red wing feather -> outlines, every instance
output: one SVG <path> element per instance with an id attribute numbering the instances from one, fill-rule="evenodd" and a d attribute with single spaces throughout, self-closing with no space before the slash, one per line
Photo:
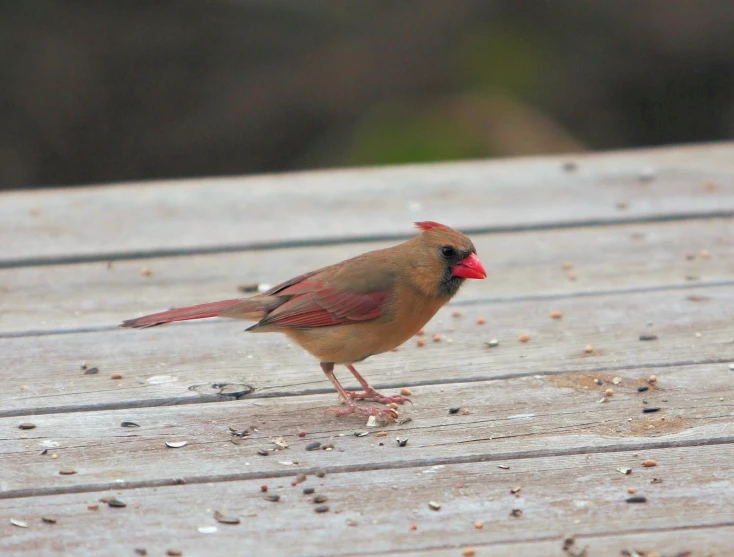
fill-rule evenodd
<path id="1" fill-rule="evenodd" d="M 381 314 L 383 304 L 387 298 L 386 294 L 380 293 L 359 294 L 339 291 L 323 287 L 322 283 L 309 283 L 301 282 L 287 288 L 279 293 L 293 295 L 291 299 L 272 311 L 262 320 L 258 323 L 257 327 L 272 325 L 291 328 L 310 327 L 324 327 L 374 319 Z"/>

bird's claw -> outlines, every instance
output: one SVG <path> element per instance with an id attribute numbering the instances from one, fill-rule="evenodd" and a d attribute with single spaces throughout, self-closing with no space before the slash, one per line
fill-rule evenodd
<path id="1" fill-rule="evenodd" d="M 364 391 L 346 391 L 346 392 L 352 400 L 368 400 L 378 402 L 382 404 L 388 405 L 392 403 L 403 404 L 406 402 L 412 403 L 409 399 L 399 395 L 385 396 L 381 394 L 373 389 L 369 389 Z"/>
<path id="2" fill-rule="evenodd" d="M 335 416 L 341 416 L 353 414 L 364 416 L 374 416 L 393 422 L 397 420 L 398 414 L 395 410 L 377 407 L 362 407 L 353 403 L 348 405 L 344 408 L 330 408 L 326 411 L 331 413 Z"/>

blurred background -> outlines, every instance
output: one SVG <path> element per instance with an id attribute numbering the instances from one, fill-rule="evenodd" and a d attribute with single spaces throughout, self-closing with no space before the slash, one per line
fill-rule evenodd
<path id="1" fill-rule="evenodd" d="M 0 189 L 59 186 L 131 180 L 241 174 L 354 165 L 372 165 L 620 148 L 734 138 L 734 7 L 730 0 L 621 0 L 602 2 L 583 0 L 118 0 L 0 0 Z"/>

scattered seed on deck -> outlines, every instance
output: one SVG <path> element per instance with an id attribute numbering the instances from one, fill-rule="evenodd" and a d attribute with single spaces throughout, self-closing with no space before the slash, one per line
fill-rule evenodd
<path id="1" fill-rule="evenodd" d="M 462 554 L 463 556 L 464 557 L 473 557 L 476 555 L 476 551 L 472 548 L 467 548 L 465 549 L 464 549 Z"/>
<path id="2" fill-rule="evenodd" d="M 321 478 L 325 477 L 326 473 L 323 469 L 318 469 L 317 471 L 316 469 L 315 475 L 320 478 Z"/>
<path id="3" fill-rule="evenodd" d="M 499 469 L 508 470 L 510 469 L 510 466 L 506 465 L 498 465 L 498 467 Z"/>
<path id="4" fill-rule="evenodd" d="M 517 517 L 515 518 L 521 517 L 523 513 L 522 509 L 512 509 L 511 513 L 509 514 L 513 517 Z"/>
<path id="5" fill-rule="evenodd" d="M 389 434 L 385 431 L 378 431 L 380 432 L 376 432 L 375 435 L 377 437 L 384 437 L 388 435 Z"/>
<path id="6" fill-rule="evenodd" d="M 627 503 L 646 503 L 647 501 L 646 497 L 642 496 L 631 496 L 633 497 L 628 497 L 626 500 Z"/>
<path id="7" fill-rule="evenodd" d="M 657 376 L 653 374 L 654 375 L 650 375 L 648 379 L 647 378 L 648 383 L 656 383 L 658 378 L 657 377 Z"/>
<path id="8" fill-rule="evenodd" d="M 657 466 L 657 462 L 655 460 L 651 459 L 647 459 L 641 464 L 645 467 L 653 467 Z"/>
<path id="9" fill-rule="evenodd" d="M 476 322 L 478 325 L 482 325 L 486 324 L 486 319 L 483 317 L 478 317 L 476 321 Z"/>
<path id="10" fill-rule="evenodd" d="M 306 495 L 310 495 L 314 493 L 315 492 L 315 488 L 311 487 L 307 487 L 303 489 L 303 494 Z"/>
<path id="11" fill-rule="evenodd" d="M 22 430 L 28 430 L 33 429 L 37 426 L 35 424 L 29 423 L 22 423 L 18 425 L 18 428 Z"/>
<path id="12" fill-rule="evenodd" d="M 270 453 L 271 452 L 265 449 L 258 449 L 257 452 L 258 455 L 264 456 L 268 456 Z"/>
<path id="13" fill-rule="evenodd" d="M 305 482 L 307 479 L 307 478 L 306 474 L 301 472 L 302 473 L 298 473 L 295 479 L 295 482 L 298 484 Z"/>
<path id="14" fill-rule="evenodd" d="M 416 345 L 419 347 L 423 347 L 425 344 L 425 340 L 422 338 L 418 338 L 416 342 Z"/>
<path id="15" fill-rule="evenodd" d="M 638 392 L 645 392 L 649 390 L 649 387 L 647 386 L 639 386 L 637 389 Z"/>
<path id="16" fill-rule="evenodd" d="M 140 427 L 139 424 L 136 423 L 131 421 L 124 421 L 122 422 L 121 423 L 121 427 Z"/>
<path id="17" fill-rule="evenodd" d="M 657 335 L 651 334 L 643 334 L 639 336 L 639 340 L 642 341 L 651 341 L 656 340 L 658 339 Z"/>
<path id="18" fill-rule="evenodd" d="M 515 486 L 510 489 L 510 494 L 516 494 L 520 492 L 521 490 L 521 486 Z"/>
<path id="19" fill-rule="evenodd" d="M 587 353 L 591 353 L 595 350 L 594 349 L 592 345 L 587 345 L 584 350 L 586 354 Z M 596 384 L 601 384 L 601 382 L 600 382 Z"/>
<path id="20" fill-rule="evenodd" d="M 320 505 L 316 507 L 315 506 L 314 511 L 317 513 L 324 513 L 329 511 L 329 506 L 327 505 Z"/>
<path id="21" fill-rule="evenodd" d="M 28 528 L 28 524 L 26 522 L 19 520 L 11 518 L 10 521 L 11 524 L 17 527 L 24 528 Z"/>
<path id="22" fill-rule="evenodd" d="M 632 487 L 628 487 L 627 490 L 628 494 L 632 494 L 631 495 L 636 493 L 636 489 Z"/>
<path id="23" fill-rule="evenodd" d="M 346 519 L 345 523 L 346 523 L 347 526 L 355 527 L 358 526 L 359 523 L 355 520 L 351 519 Z"/>
<path id="24" fill-rule="evenodd" d="M 441 509 L 441 504 L 435 501 L 430 501 L 428 504 L 428 505 L 431 510 L 438 511 Z"/>
<path id="25" fill-rule="evenodd" d="M 171 557 L 179 557 L 183 555 L 183 553 L 180 549 L 174 548 L 169 548 L 167 551 L 167 555 Z"/>
<path id="26" fill-rule="evenodd" d="M 353 434 L 356 437 L 363 437 L 369 435 L 369 432 L 365 431 L 354 431 Z"/>
<path id="27" fill-rule="evenodd" d="M 259 286 L 259 282 L 250 282 L 239 285 L 237 288 L 238 291 L 244 293 L 251 293 L 258 292 Z"/>
<path id="28" fill-rule="evenodd" d="M 422 328 L 415 333 L 416 336 L 421 336 L 425 335 L 425 330 Z"/>
<path id="29" fill-rule="evenodd" d="M 568 161 L 563 163 L 562 167 L 563 171 L 568 172 L 573 172 L 577 170 L 578 169 L 578 165 L 576 162 L 572 161 Z"/>
<path id="30" fill-rule="evenodd" d="M 729 370 L 734 371 L 734 364 L 729 364 Z"/>
<path id="31" fill-rule="evenodd" d="M 615 385 L 619 385 L 621 383 L 622 379 L 619 377 L 615 377 L 612 379 L 612 383 Z"/>
<path id="32" fill-rule="evenodd" d="M 41 518 L 42 522 L 49 524 L 56 524 L 57 522 L 57 520 L 55 518 L 46 516 L 42 516 Z"/>
<path id="33" fill-rule="evenodd" d="M 396 423 L 399 425 L 403 425 L 411 422 L 413 418 L 409 417 L 404 417 L 406 418 L 402 418 Z"/>
<path id="34" fill-rule="evenodd" d="M 316 504 L 318 504 L 325 503 L 328 499 L 329 498 L 325 495 L 317 495 L 313 497 L 312 502 Z"/>
<path id="35" fill-rule="evenodd" d="M 413 524 L 412 523 L 409 527 L 409 530 L 414 531 L 418 530 L 417 529 L 417 525 Z"/>
<path id="36" fill-rule="evenodd" d="M 59 472 L 60 475 L 73 475 L 77 473 L 75 469 L 66 467 L 60 469 Z"/>
<path id="37" fill-rule="evenodd" d="M 656 177 L 656 169 L 647 167 L 641 170 L 638 176 L 638 180 L 644 183 L 653 181 Z"/>
<path id="38" fill-rule="evenodd" d="M 577 276 L 575 272 L 571 271 L 567 274 L 567 278 L 572 281 L 575 281 L 577 278 Z"/>
<path id="39" fill-rule="evenodd" d="M 148 554 L 147 550 L 144 548 L 135 548 L 134 551 L 135 555 L 137 555 L 143 557 L 147 556 Z"/>
<path id="40" fill-rule="evenodd" d="M 412 391 L 408 388 L 406 387 L 401 389 L 400 394 L 403 396 L 410 396 L 412 395 Z"/>
<path id="41" fill-rule="evenodd" d="M 264 493 L 268 491 L 268 486 L 266 485 L 261 485 L 260 487 L 260 491 Z"/>
<path id="42" fill-rule="evenodd" d="M 175 442 L 166 442 L 165 445 L 170 448 L 180 448 L 185 446 L 189 443 L 186 441 L 179 441 Z"/>
<path id="43" fill-rule="evenodd" d="M 449 409 L 449 414 L 456 414 L 460 411 L 460 407 L 453 407 Z"/>
<path id="44" fill-rule="evenodd" d="M 492 348 L 499 346 L 499 340 L 497 339 L 492 339 L 489 341 L 484 343 L 489 347 Z"/>
<path id="45" fill-rule="evenodd" d="M 523 343 L 525 343 L 529 341 L 530 340 L 530 336 L 527 334 L 523 334 L 519 336 L 519 341 Z"/>
<path id="46" fill-rule="evenodd" d="M 458 318 L 462 316 L 462 314 L 460 310 L 453 310 L 451 315 L 455 318 Z"/>
<path id="47" fill-rule="evenodd" d="M 118 508 L 123 508 L 127 506 L 127 504 L 115 498 L 111 498 L 107 503 L 109 507 Z"/>
<path id="48" fill-rule="evenodd" d="M 99 510 L 99 505 L 97 504 L 89 504 L 87 507 L 87 509 L 91 511 L 95 511 Z"/>
<path id="49" fill-rule="evenodd" d="M 321 447 L 321 443 L 317 441 L 315 441 L 310 443 L 305 447 L 306 452 L 307 451 L 313 451 L 318 449 Z"/>
<path id="50" fill-rule="evenodd" d="M 606 389 L 604 393 L 606 395 L 604 396 L 610 397 L 614 395 L 615 393 L 615 391 L 613 389 L 609 388 L 610 389 Z"/>
<path id="51" fill-rule="evenodd" d="M 435 342 L 441 342 L 442 338 L 440 334 L 438 333 L 436 333 L 432 335 L 432 341 Z"/>
<path id="52" fill-rule="evenodd" d="M 650 483 L 652 484 L 656 484 L 663 483 L 663 479 L 659 478 L 653 478 Z"/>
<path id="53" fill-rule="evenodd" d="M 474 524 L 475 529 L 482 529 L 484 525 L 483 522 L 479 521 L 475 521 Z"/>
<path id="54" fill-rule="evenodd" d="M 266 501 L 273 502 L 278 502 L 280 499 L 280 495 L 274 494 L 269 494 L 264 497 L 264 498 Z"/>
<path id="55" fill-rule="evenodd" d="M 119 380 L 123 378 L 123 376 L 121 373 L 115 372 L 110 375 L 110 378 L 114 380 Z"/>
<path id="56" fill-rule="evenodd" d="M 231 516 L 223 515 L 220 511 L 215 511 L 214 516 L 217 521 L 224 524 L 240 524 L 240 519 L 235 516 Z"/>
<path id="57" fill-rule="evenodd" d="M 549 315 L 552 319 L 556 319 L 557 320 L 562 318 L 562 312 L 555 310 L 557 311 L 552 311 Z"/>
<path id="58" fill-rule="evenodd" d="M 152 270 L 149 268 L 145 267 L 140 270 L 140 274 L 145 277 L 148 277 L 152 275 Z"/>
<path id="59" fill-rule="evenodd" d="M 630 475 L 632 471 L 632 469 L 631 468 L 619 467 L 615 469 L 621 473 L 626 475 Z"/>
<path id="60" fill-rule="evenodd" d="M 647 407 L 642 409 L 643 413 L 652 413 L 660 411 L 662 409 L 659 407 Z"/>
<path id="61" fill-rule="evenodd" d="M 93 367 L 84 370 L 84 374 L 87 375 L 98 374 L 99 372 L 99 368 L 97 367 Z"/>
<path id="62" fill-rule="evenodd" d="M 403 439 L 397 438 L 396 440 L 399 447 L 404 447 L 407 445 L 408 441 L 408 439 L 407 438 Z"/>

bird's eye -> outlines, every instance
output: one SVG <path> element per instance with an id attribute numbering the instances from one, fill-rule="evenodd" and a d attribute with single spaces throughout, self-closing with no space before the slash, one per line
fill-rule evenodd
<path id="1" fill-rule="evenodd" d="M 456 253 L 455 249 L 453 247 L 449 246 L 445 246 L 441 248 L 441 252 L 442 254 L 445 258 L 449 258 L 453 257 Z"/>

